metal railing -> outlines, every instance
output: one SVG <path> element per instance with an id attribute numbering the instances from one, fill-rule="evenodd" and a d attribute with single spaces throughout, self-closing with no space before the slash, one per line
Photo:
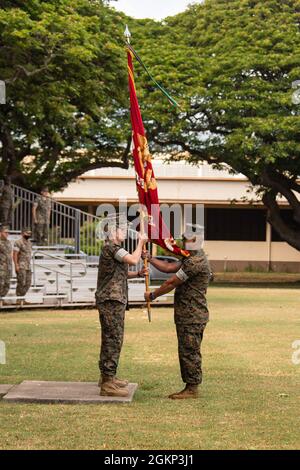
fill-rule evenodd
<path id="1" fill-rule="evenodd" d="M 75 254 L 85 256 L 94 258 L 89 261 L 96 261 L 95 257 L 99 256 L 104 242 L 99 237 L 99 227 L 104 219 L 59 202 L 50 197 L 51 203 L 51 212 L 49 226 L 49 235 L 46 247 L 40 247 L 45 250 L 48 246 L 61 252 L 59 256 Z M 11 231 L 16 232 L 20 232 L 25 225 L 34 228 L 32 211 L 33 205 L 39 194 L 15 185 L 11 185 L 14 193 L 14 210 L 13 210 Z M 137 244 L 137 232 L 129 228 L 129 236 L 124 243 L 124 248 L 132 254 Z"/>
<path id="2" fill-rule="evenodd" d="M 102 245 L 102 241 L 97 238 L 97 226 L 102 220 L 98 217 L 75 208 L 56 201 L 50 197 L 51 202 L 51 211 L 49 225 L 49 231 L 47 244 L 62 249 L 67 253 L 83 253 L 94 256 L 99 255 Z M 14 206 L 11 229 L 14 231 L 21 231 L 23 226 L 28 226 L 34 228 L 32 211 L 34 203 L 39 195 L 31 191 L 12 184 L 14 195 Z"/>
<path id="3" fill-rule="evenodd" d="M 87 271 L 86 266 L 83 262 L 77 261 L 71 261 L 64 258 L 63 259 L 57 256 L 37 250 L 32 253 L 32 262 L 33 282 L 33 286 L 36 287 L 37 283 L 36 267 L 40 267 L 46 271 L 49 271 L 55 273 L 56 290 L 57 296 L 59 293 L 59 275 L 69 278 L 70 282 L 70 301 L 73 302 L 73 280 L 76 278 L 80 278 L 86 275 Z M 44 258 L 53 259 L 62 263 L 62 262 L 69 265 L 69 273 L 64 272 L 46 264 L 39 263 L 37 260 L 37 254 L 39 257 L 39 259 Z M 73 273 L 73 269 L 75 265 L 79 265 L 83 267 L 83 274 L 77 275 Z"/>

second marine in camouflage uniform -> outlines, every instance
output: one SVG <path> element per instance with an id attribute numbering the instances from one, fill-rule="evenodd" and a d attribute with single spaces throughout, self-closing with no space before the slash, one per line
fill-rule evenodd
<path id="1" fill-rule="evenodd" d="M 128 265 L 136 265 L 140 259 L 143 245 L 142 236 L 140 239 L 137 248 L 133 254 L 129 254 L 125 249 L 121 248 L 121 244 L 124 239 L 127 230 L 121 227 L 111 229 L 111 239 L 105 245 L 102 251 L 99 261 L 99 267 L 96 297 L 96 302 L 99 312 L 99 318 L 101 326 L 101 345 L 99 365 L 101 376 L 99 383 L 101 388 L 100 395 L 124 397 L 128 395 L 128 381 L 119 380 L 116 376 L 120 355 L 123 343 L 124 331 L 124 322 L 127 299 L 127 281 L 128 277 L 135 277 L 143 275 L 143 273 L 128 273 Z"/>
<path id="2" fill-rule="evenodd" d="M 197 254 L 192 253 L 190 257 L 184 260 L 179 271 L 175 275 L 184 282 L 176 288 L 174 300 L 174 318 L 176 327 L 178 342 L 178 349 L 182 380 L 185 384 L 199 385 L 202 381 L 202 359 L 200 349 L 205 327 L 209 319 L 209 315 L 206 298 L 206 293 L 210 277 L 210 267 L 204 252 L 201 249 Z"/>
<path id="3" fill-rule="evenodd" d="M 32 276 L 31 269 L 31 265 L 32 245 L 29 239 L 31 235 L 30 229 L 23 229 L 21 238 L 15 242 L 13 249 L 13 254 L 17 279 L 16 295 L 21 297 L 25 296 L 29 289 L 31 285 L 31 280 Z"/>
<path id="4" fill-rule="evenodd" d="M 7 226 L 0 226 L 0 298 L 6 296 L 10 288 L 10 284 L 12 273 L 12 246 L 11 242 L 7 239 L 9 231 Z"/>
<path id="5" fill-rule="evenodd" d="M 206 292 L 211 276 L 211 271 L 209 263 L 203 250 L 192 250 L 189 257 L 184 259 L 181 263 L 169 263 L 149 257 L 151 265 L 163 272 L 176 274 L 171 277 L 159 288 L 153 292 L 145 294 L 146 300 L 152 300 L 171 291 L 175 288 L 174 305 L 174 317 L 176 328 L 178 343 L 178 351 L 182 380 L 186 385 L 185 389 L 178 393 L 172 394 L 168 397 L 173 399 L 194 398 L 198 397 L 198 386 L 202 381 L 202 359 L 200 349 L 205 327 L 209 319 L 209 314 L 206 299 Z M 189 242 L 194 242 L 192 238 Z"/>

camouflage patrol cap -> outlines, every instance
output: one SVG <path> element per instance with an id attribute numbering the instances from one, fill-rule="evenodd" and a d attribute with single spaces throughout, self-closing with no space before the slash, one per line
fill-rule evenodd
<path id="1" fill-rule="evenodd" d="M 0 224 L 0 232 L 10 231 L 10 227 L 8 225 Z"/>
<path id="2" fill-rule="evenodd" d="M 127 221 L 127 218 L 125 214 L 125 213 L 121 213 L 117 214 L 108 214 L 103 220 L 101 224 L 101 232 L 104 237 L 105 238 L 113 236 L 114 232 L 118 229 L 120 229 L 126 231 L 131 223 Z"/>
<path id="3" fill-rule="evenodd" d="M 122 228 L 126 229 L 129 225 L 130 224 L 127 220 L 126 214 L 121 212 L 121 213 L 114 214 L 110 214 L 106 216 L 105 222 L 107 223 L 108 227 L 117 228 Z"/>
<path id="4" fill-rule="evenodd" d="M 186 229 L 182 236 L 182 238 L 185 244 L 185 249 L 186 249 L 191 252 L 198 252 L 202 247 L 203 249 L 204 237 L 204 226 L 196 224 L 186 224 Z"/>

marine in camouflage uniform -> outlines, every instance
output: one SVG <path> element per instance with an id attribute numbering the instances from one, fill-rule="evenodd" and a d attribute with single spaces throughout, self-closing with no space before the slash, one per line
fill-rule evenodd
<path id="1" fill-rule="evenodd" d="M 209 315 L 206 298 L 206 293 L 209 282 L 211 278 L 211 271 L 209 263 L 203 249 L 190 252 L 190 257 L 186 258 L 181 263 L 167 263 L 149 257 L 150 263 L 163 272 L 172 273 L 176 274 L 166 281 L 162 286 L 151 293 L 146 293 L 145 298 L 150 301 L 175 289 L 174 304 L 174 317 L 178 341 L 178 351 L 182 380 L 186 385 L 185 389 L 178 393 L 172 394 L 168 397 L 173 399 L 194 398 L 198 397 L 198 386 L 202 381 L 202 358 L 200 350 L 204 332 L 207 323 L 209 319 Z"/>
<path id="2" fill-rule="evenodd" d="M 12 224 L 12 219 L 14 199 L 14 194 L 9 179 L 6 179 L 4 185 L 0 191 L 0 222 L 1 224 L 11 226 Z"/>
<path id="3" fill-rule="evenodd" d="M 17 278 L 16 295 L 21 297 L 25 296 L 29 289 L 31 285 L 32 274 L 31 269 L 31 265 L 32 245 L 29 239 L 31 235 L 31 232 L 29 228 L 25 228 L 27 229 L 23 229 L 21 238 L 15 242 L 13 249 L 13 253 Z"/>
<path id="4" fill-rule="evenodd" d="M 34 233 L 34 239 L 38 245 L 43 245 L 47 244 L 48 238 L 51 208 L 51 200 L 49 197 L 48 189 L 44 188 L 41 192 L 41 195 L 36 198 L 34 202 L 33 209 Z"/>
<path id="5" fill-rule="evenodd" d="M 127 287 L 128 265 L 121 261 L 128 253 L 117 244 L 110 242 L 104 246 L 100 258 L 97 288 L 96 295 L 96 303 L 99 310 L 99 317 L 101 325 L 101 348 L 99 366 L 102 375 L 115 377 L 123 342 L 124 332 L 124 322 L 127 299 Z"/>
<path id="6" fill-rule="evenodd" d="M 177 334 L 179 359 L 182 379 L 185 384 L 198 385 L 202 382 L 202 359 L 200 349 L 205 327 L 209 319 L 209 315 L 206 298 L 206 293 L 210 278 L 210 267 L 204 251 L 201 250 L 196 253 L 191 253 L 191 256 L 183 261 L 180 270 L 175 274 L 183 283 L 176 288 L 174 300 L 174 317 Z"/>
<path id="7" fill-rule="evenodd" d="M 116 235 L 106 242 L 101 253 L 99 261 L 99 268 L 96 295 L 96 302 L 99 312 L 99 318 L 101 326 L 101 345 L 99 367 L 101 374 L 101 378 L 99 382 L 100 389 L 100 395 L 124 397 L 128 395 L 128 381 L 124 381 L 117 378 L 116 375 L 124 337 L 124 324 L 128 287 L 127 279 L 140 276 L 140 272 L 128 272 L 128 264 L 137 264 L 141 256 L 144 241 L 141 236 L 134 254 L 129 254 L 121 245 L 125 231 L 124 227 L 119 227 L 112 232 Z"/>
<path id="8" fill-rule="evenodd" d="M 8 226 L 0 226 L 0 298 L 6 296 L 10 288 L 10 282 L 12 274 L 12 246 L 11 242 L 7 239 L 9 231 Z"/>

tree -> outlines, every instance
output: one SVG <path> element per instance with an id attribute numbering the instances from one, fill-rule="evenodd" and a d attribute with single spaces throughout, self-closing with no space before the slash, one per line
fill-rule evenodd
<path id="1" fill-rule="evenodd" d="M 3 1 L 0 13 L 0 78 L 7 83 L 8 103 L 0 106 L 0 172 L 12 174 L 15 180 L 36 189 L 49 182 L 52 189 L 60 189 L 72 179 L 87 170 L 104 166 L 128 167 L 127 157 L 130 147 L 130 132 L 125 54 L 122 45 L 123 24 L 128 21 L 133 34 L 133 42 L 155 77 L 165 85 L 180 103 L 180 110 L 169 107 L 140 67 L 136 67 L 137 84 L 144 121 L 154 150 L 170 151 L 173 159 L 185 158 L 193 165 L 205 160 L 219 168 L 226 163 L 233 171 L 246 175 L 268 209 L 269 221 L 285 241 L 300 250 L 300 187 L 298 179 L 300 172 L 300 104 L 291 97 L 300 78 L 300 0 L 206 0 L 203 4 L 192 6 L 185 12 L 162 22 L 128 19 L 108 6 L 111 2 L 97 0 Z M 279 209 L 278 196 L 284 197 L 293 213 L 293 223 L 285 221 Z"/>
<path id="2" fill-rule="evenodd" d="M 127 138 L 130 134 L 128 118 L 126 60 L 122 43 L 122 29 L 119 25 L 121 17 L 101 1 L 93 0 L 5 1 L 1 2 L 0 19 L 0 78 L 6 82 L 7 92 L 7 105 L 0 105 L 0 174 L 12 175 L 13 181 L 34 189 L 47 185 L 52 189 L 61 189 L 73 178 L 90 169 L 108 166 L 128 167 L 127 157 L 129 149 Z"/>
<path id="3" fill-rule="evenodd" d="M 201 5 L 191 6 L 186 12 L 169 18 L 162 24 L 142 20 L 132 24 L 134 44 L 140 43 L 139 52 L 151 68 L 154 75 L 165 84 L 181 103 L 181 108 L 177 111 L 167 106 L 144 74 L 140 90 L 144 120 L 152 141 L 156 141 L 157 149 L 173 152 L 172 159 L 185 158 L 194 165 L 204 160 L 219 167 L 227 163 L 233 171 L 247 176 L 267 208 L 269 221 L 283 239 L 300 251 L 300 194 L 300 105 L 292 96 L 300 76 L 300 0 L 207 0 Z M 284 220 L 278 204 L 278 196 L 284 197 L 293 213 L 293 220 L 290 224 Z"/>

